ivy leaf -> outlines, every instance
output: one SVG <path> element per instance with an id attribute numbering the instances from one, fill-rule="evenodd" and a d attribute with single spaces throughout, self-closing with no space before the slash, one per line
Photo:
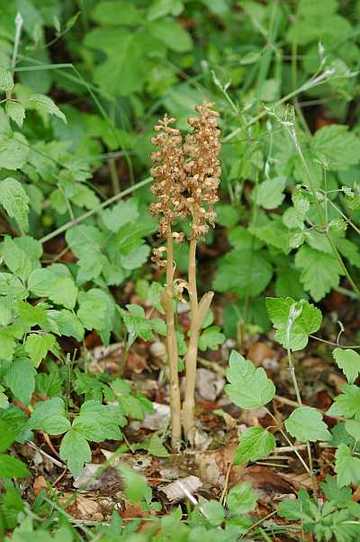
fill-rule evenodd
<path id="1" fill-rule="evenodd" d="M 28 227 L 29 197 L 20 183 L 20 182 L 13 178 L 9 177 L 0 182 L 0 202 L 10 217 L 15 219 L 22 231 L 27 231 Z M 1 164 L 1 155 L 0 158 L 0 167 L 6 167 L 9 169 L 13 169 Z M 0 156 L 1 154 L 1 143 L 0 145 Z"/>
<path id="2" fill-rule="evenodd" d="M 59 397 L 56 397 L 45 401 L 39 401 L 36 405 L 29 420 L 29 428 L 43 431 L 51 435 L 59 435 L 66 432 L 71 428 L 71 425 L 65 414 L 65 405 L 63 399 Z"/>
<path id="3" fill-rule="evenodd" d="M 53 264 L 46 268 L 38 269 L 34 270 L 31 274 L 28 281 L 29 287 L 32 293 L 40 297 L 44 297 L 48 298 L 55 303 L 70 309 L 74 307 L 76 302 L 78 291 L 70 272 L 66 266 L 61 264 Z"/>
<path id="4" fill-rule="evenodd" d="M 324 253 L 304 245 L 300 248 L 295 257 L 295 265 L 301 272 L 300 279 L 303 284 L 306 291 L 309 291 L 315 301 L 321 300 L 332 288 L 336 288 L 339 284 L 340 276 L 343 272 L 335 256 L 331 254 Z"/>
<path id="5" fill-rule="evenodd" d="M 53 334 L 31 334 L 26 338 L 25 345 L 25 350 L 29 356 L 33 363 L 36 368 L 40 365 L 41 361 L 45 358 L 50 350 L 55 356 L 59 357 L 59 348 L 56 340 Z"/>
<path id="6" fill-rule="evenodd" d="M 31 361 L 26 358 L 18 358 L 13 361 L 11 366 L 5 374 L 4 380 L 6 385 L 10 388 L 15 398 L 27 405 L 29 404 L 35 388 L 35 370 Z"/>
<path id="7" fill-rule="evenodd" d="M 78 476 L 81 472 L 85 464 L 91 461 L 91 449 L 86 439 L 80 433 L 72 429 L 66 433 L 61 442 L 60 449 L 60 458 L 66 462 L 73 476 Z"/>
<path id="8" fill-rule="evenodd" d="M 355 350 L 349 349 L 336 348 L 333 352 L 333 355 L 337 365 L 343 372 L 348 380 L 349 384 L 353 384 L 358 376 L 360 372 L 360 356 Z"/>
<path id="9" fill-rule="evenodd" d="M 296 301 L 289 297 L 284 298 L 266 298 L 266 307 L 271 320 L 276 330 L 275 339 L 286 348 L 293 350 L 301 350 L 307 345 L 309 335 L 317 331 L 320 327 L 322 318 L 321 311 L 305 300 Z"/>
<path id="10" fill-rule="evenodd" d="M 360 420 L 360 387 L 353 385 L 347 384 L 342 387 L 342 393 L 336 396 L 334 402 L 331 406 L 326 415 L 333 416 L 343 416 L 346 418 L 350 418 L 355 417 L 355 419 Z"/>
<path id="11" fill-rule="evenodd" d="M 261 427 L 249 427 L 240 436 L 240 442 L 236 450 L 234 462 L 235 464 L 244 465 L 250 461 L 254 461 L 266 457 L 275 449 L 276 443 L 275 437 L 268 431 Z"/>
<path id="12" fill-rule="evenodd" d="M 31 475 L 25 464 L 21 461 L 15 457 L 8 455 L 4 454 L 0 454 L 0 478 L 23 478 L 27 477 Z"/>
<path id="13" fill-rule="evenodd" d="M 217 326 L 212 326 L 205 329 L 202 333 L 199 339 L 199 349 L 203 351 L 208 350 L 206 349 L 216 350 L 219 345 L 223 344 L 226 338 L 224 334 L 220 332 L 220 328 Z"/>
<path id="14" fill-rule="evenodd" d="M 259 408 L 265 405 L 271 401 L 275 394 L 275 387 L 273 383 L 267 376 L 264 368 L 257 368 L 249 361 L 235 351 L 232 351 L 229 362 L 229 368 L 226 373 L 227 379 L 231 383 L 224 388 L 230 399 L 238 406 L 246 409 Z"/>
<path id="15" fill-rule="evenodd" d="M 302 442 L 323 440 L 326 441 L 331 439 L 331 435 L 327 428 L 327 426 L 323 419 L 321 412 L 314 408 L 306 406 L 302 406 L 295 409 L 285 422 L 285 426 L 288 432 L 298 441 Z"/>
<path id="16" fill-rule="evenodd" d="M 213 285 L 214 289 L 219 292 L 233 291 L 242 297 L 249 296 L 256 296 L 263 291 L 271 280 L 272 272 L 272 266 L 257 251 L 245 250 L 235 250 L 230 252 L 220 259 L 218 268 Z"/>
<path id="17" fill-rule="evenodd" d="M 353 456 L 350 449 L 347 445 L 341 443 L 338 447 L 336 452 L 335 471 L 337 475 L 337 480 L 339 487 L 343 487 L 352 484 L 359 484 L 360 480 L 360 458 Z"/>

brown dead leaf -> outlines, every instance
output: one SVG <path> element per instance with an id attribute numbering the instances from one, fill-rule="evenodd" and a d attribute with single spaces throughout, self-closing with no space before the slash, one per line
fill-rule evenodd
<path id="1" fill-rule="evenodd" d="M 34 481 L 33 486 L 34 495 L 37 496 L 39 495 L 42 489 L 47 489 L 47 483 L 45 478 L 43 477 L 45 476 L 39 475 L 41 476 L 37 476 Z"/>
<path id="2" fill-rule="evenodd" d="M 262 364 L 265 360 L 272 359 L 276 358 L 276 353 L 268 344 L 259 341 L 251 345 L 247 353 L 247 358 L 255 363 L 257 366 Z"/>

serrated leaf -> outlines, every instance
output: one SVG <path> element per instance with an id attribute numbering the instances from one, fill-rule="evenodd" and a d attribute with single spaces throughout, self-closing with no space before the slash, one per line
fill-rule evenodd
<path id="1" fill-rule="evenodd" d="M 13 178 L 9 177 L 0 182 L 0 200 L 1 204 L 11 218 L 14 218 L 23 231 L 28 231 L 29 198 L 19 181 Z M 1 157 L 0 159 L 0 167 L 8 167 L 1 164 Z M 1 147 L 0 152 L 1 154 Z"/>
<path id="2" fill-rule="evenodd" d="M 224 343 L 226 337 L 220 330 L 219 326 L 212 326 L 205 329 L 201 334 L 199 340 L 199 349 L 204 351 L 208 349 L 215 350 L 219 347 L 218 346 Z"/>
<path id="3" fill-rule="evenodd" d="M 33 363 L 36 368 L 40 365 L 41 361 L 45 358 L 50 350 L 54 355 L 59 356 L 59 348 L 56 340 L 53 334 L 29 334 L 26 339 L 24 347 L 26 351 Z"/>
<path id="4" fill-rule="evenodd" d="M 29 278 L 28 285 L 32 293 L 40 297 L 48 298 L 56 304 L 61 305 L 70 309 L 74 308 L 76 302 L 78 291 L 70 272 L 67 267 L 61 264 L 54 264 L 46 268 L 37 269 L 32 272 Z"/>
<path id="5" fill-rule="evenodd" d="M 355 419 L 360 420 L 360 387 L 353 385 L 347 384 L 342 387 L 342 393 L 336 396 L 334 402 L 331 406 L 327 413 L 330 416 L 343 416 L 346 418 L 350 418 L 355 417 Z"/>
<path id="6" fill-rule="evenodd" d="M 106 228 L 113 233 L 117 233 L 122 226 L 128 223 L 136 221 L 138 219 L 139 215 L 137 202 L 133 198 L 125 201 L 121 201 L 110 209 L 108 209 L 102 212 L 101 217 L 103 221 Z"/>
<path id="7" fill-rule="evenodd" d="M 349 349 L 336 348 L 333 352 L 333 355 L 337 365 L 343 372 L 348 380 L 349 384 L 353 384 L 357 378 L 360 373 L 360 356 L 355 350 Z"/>
<path id="8" fill-rule="evenodd" d="M 13 361 L 11 366 L 5 374 L 4 380 L 7 387 L 9 387 L 15 398 L 27 405 L 29 404 L 35 388 L 35 370 L 31 361 L 26 358 L 18 358 Z"/>
<path id="9" fill-rule="evenodd" d="M 40 243 L 31 237 L 25 236 L 13 239 L 6 235 L 4 242 L 0 246 L 0 251 L 5 263 L 9 270 L 17 276 L 23 281 L 26 281 L 33 270 L 40 267 L 40 258 L 42 254 L 42 247 Z"/>
<path id="10" fill-rule="evenodd" d="M 8 92 L 12 90 L 14 86 L 14 83 L 12 73 L 8 70 L 2 67 L 0 67 L 0 91 L 4 92 Z"/>
<path id="11" fill-rule="evenodd" d="M 23 168 L 29 156 L 30 150 L 26 138 L 21 133 L 15 132 L 14 133 L 0 135 L 0 168 L 3 168 L 11 170 L 17 170 Z"/>
<path id="12" fill-rule="evenodd" d="M 60 456 L 62 460 L 66 462 L 73 476 L 76 476 L 80 474 L 85 464 L 91 461 L 91 452 L 90 447 L 86 439 L 81 434 L 74 430 L 70 430 L 62 439 L 60 447 Z"/>
<path id="13" fill-rule="evenodd" d="M 124 479 L 125 483 L 125 493 L 127 497 L 131 502 L 138 503 L 144 500 L 150 502 L 152 493 L 151 489 L 147 483 L 145 478 L 140 474 L 136 472 L 125 464 L 120 464 L 117 468 Z"/>
<path id="14" fill-rule="evenodd" d="M 313 136 L 311 146 L 318 160 L 325 164 L 327 169 L 340 170 L 346 170 L 351 166 L 359 162 L 360 150 L 360 140 L 357 135 L 349 131 L 349 127 L 345 125 L 335 124 L 325 126 L 316 131 L 315 135 Z"/>
<path id="15" fill-rule="evenodd" d="M 167 457 L 170 455 L 168 451 L 163 444 L 161 439 L 158 435 L 154 434 L 150 438 L 146 443 L 146 448 L 149 454 L 156 457 Z"/>
<path id="16" fill-rule="evenodd" d="M 26 289 L 22 282 L 15 276 L 9 273 L 0 273 L 0 296 L 5 296 L 10 299 L 25 299 L 28 294 Z"/>
<path id="17" fill-rule="evenodd" d="M 222 524 L 225 518 L 225 511 L 223 507 L 219 501 L 213 500 L 202 502 L 200 508 L 203 515 L 204 515 L 211 525 L 218 526 Z"/>
<path id="18" fill-rule="evenodd" d="M 276 443 L 275 437 L 268 431 L 261 427 L 250 427 L 240 434 L 240 442 L 235 453 L 234 464 L 245 465 L 250 461 L 254 461 L 266 457 L 275 449 Z"/>
<path id="19" fill-rule="evenodd" d="M 360 458 L 353 456 L 349 447 L 344 444 L 340 444 L 336 452 L 335 471 L 337 475 L 337 480 L 339 487 L 343 487 L 352 484 L 359 484 L 360 480 Z"/>
<path id="20" fill-rule="evenodd" d="M 72 427 L 75 430 L 88 440 L 99 442 L 103 440 L 110 439 L 118 440 L 121 438 L 122 434 L 119 427 L 125 424 L 126 421 L 117 407 L 112 405 L 103 405 L 98 401 L 92 400 L 83 403 L 79 414 L 75 419 Z"/>
<path id="21" fill-rule="evenodd" d="M 65 123 L 68 123 L 64 114 L 54 102 L 50 97 L 42 94 L 34 94 L 29 97 L 27 101 L 27 105 L 35 109 L 40 113 L 45 116 L 52 115 L 60 119 Z"/>
<path id="22" fill-rule="evenodd" d="M 360 421 L 354 420 L 346 420 L 345 423 L 345 428 L 347 432 L 350 435 L 356 440 L 354 441 L 360 441 Z"/>
<path id="23" fill-rule="evenodd" d="M 113 301 L 108 294 L 107 294 L 102 290 L 96 288 L 92 288 L 86 292 L 81 292 L 79 296 L 79 309 L 77 314 L 83 326 L 89 330 L 95 329 L 100 331 L 104 331 L 104 333 L 109 334 L 112 328 L 112 322 L 115 310 Z"/>
<path id="24" fill-rule="evenodd" d="M 248 409 L 255 408 L 259 408 L 265 405 L 271 401 L 275 394 L 275 387 L 273 383 L 267 376 L 264 368 L 257 368 L 249 361 L 244 358 L 239 353 L 232 351 L 229 362 L 229 368 L 226 373 L 227 379 L 231 383 L 224 388 L 230 399 L 239 407 Z"/>
<path id="25" fill-rule="evenodd" d="M 237 485 L 230 489 L 226 501 L 229 511 L 237 516 L 248 513 L 255 510 L 257 502 L 257 496 L 250 483 L 245 481 L 244 483 Z"/>
<path id="26" fill-rule="evenodd" d="M 85 330 L 80 321 L 77 315 L 73 313 L 69 310 L 64 309 L 59 311 L 55 310 L 50 310 L 47 312 L 49 323 L 50 331 L 58 335 L 64 335 L 68 337 L 73 337 L 80 342 L 83 339 Z"/>
<path id="27" fill-rule="evenodd" d="M 303 284 L 306 291 L 309 291 L 315 301 L 319 301 L 328 293 L 339 285 L 340 276 L 344 273 L 334 255 L 318 251 L 304 245 L 300 248 L 295 257 L 295 265 L 301 272 L 300 279 Z"/>
<path id="28" fill-rule="evenodd" d="M 314 408 L 306 406 L 302 406 L 295 409 L 285 422 L 285 426 L 288 432 L 298 441 L 302 442 L 323 440 L 326 441 L 331 439 L 331 435 L 327 428 L 327 426 L 323 419 L 321 412 Z"/>
<path id="29" fill-rule="evenodd" d="M 266 180 L 256 185 L 254 191 L 253 195 L 253 199 L 257 205 L 269 210 L 271 209 L 275 209 L 280 206 L 285 196 L 283 192 L 286 184 L 286 177 L 276 177 L 272 179 Z"/>
<path id="30" fill-rule="evenodd" d="M 15 457 L 5 454 L 0 454 L 0 478 L 23 478 L 27 477 L 31 475 L 25 464 L 21 461 Z"/>
<path id="31" fill-rule="evenodd" d="M 29 420 L 29 427 L 32 429 L 41 430 L 51 435 L 58 435 L 68 431 L 71 427 L 71 425 L 65 414 L 65 405 L 63 399 L 59 397 L 57 397 L 44 401 L 39 401 L 36 405 Z"/>
<path id="32" fill-rule="evenodd" d="M 5 108 L 6 112 L 11 119 L 21 128 L 23 124 L 25 117 L 25 109 L 23 105 L 18 102 L 11 100 L 12 101 L 7 100 Z"/>
<path id="33" fill-rule="evenodd" d="M 275 336 L 276 340 L 286 348 L 293 350 L 301 350 L 307 345 L 309 335 L 317 331 L 320 327 L 322 318 L 321 311 L 305 300 L 296 301 L 289 297 L 284 298 L 266 298 L 266 307 L 271 320 L 277 331 Z"/>

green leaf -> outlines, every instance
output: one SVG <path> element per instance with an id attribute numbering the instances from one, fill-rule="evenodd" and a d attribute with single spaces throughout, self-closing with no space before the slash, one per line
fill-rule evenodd
<path id="1" fill-rule="evenodd" d="M 66 118 L 64 114 L 54 102 L 50 97 L 42 94 L 33 94 L 27 99 L 26 105 L 38 111 L 42 115 L 43 115 L 46 119 L 47 115 L 52 115 L 60 119 L 64 122 L 67 122 Z"/>
<path id="2" fill-rule="evenodd" d="M 49 323 L 47 317 L 46 311 L 47 305 L 40 303 L 36 305 L 32 305 L 29 303 L 22 301 L 18 301 L 16 304 L 18 315 L 22 323 L 27 330 L 30 330 L 32 327 L 37 325 L 44 329 L 47 329 Z"/>
<path id="3" fill-rule="evenodd" d="M 59 356 L 59 348 L 56 340 L 53 334 L 31 334 L 27 336 L 25 343 L 25 350 L 33 362 L 34 366 L 38 367 L 43 359 L 44 359 L 50 350 L 54 355 Z"/>
<path id="4" fill-rule="evenodd" d="M 90 447 L 86 439 L 81 434 L 74 430 L 70 430 L 62 439 L 60 447 L 60 458 L 66 462 L 73 476 L 78 476 L 81 472 L 85 464 L 86 463 L 91 461 L 91 452 Z"/>
<path id="5" fill-rule="evenodd" d="M 27 405 L 29 404 L 35 388 L 35 370 L 31 361 L 26 358 L 18 358 L 13 361 L 11 366 L 5 374 L 4 380 L 6 385 L 10 388 L 15 398 Z"/>
<path id="6" fill-rule="evenodd" d="M 161 439 L 158 435 L 154 434 L 150 438 L 146 443 L 146 448 L 149 454 L 156 457 L 167 457 L 170 455 L 168 451 L 163 444 Z"/>
<path id="7" fill-rule="evenodd" d="M 254 461 L 266 457 L 275 449 L 276 443 L 275 437 L 268 431 L 261 427 L 250 427 L 240 434 L 240 442 L 236 450 L 234 462 L 236 464 L 245 465 L 250 461 Z"/>
<path id="8" fill-rule="evenodd" d="M 280 206 L 283 201 L 285 196 L 283 192 L 286 184 L 286 177 L 275 177 L 275 178 L 263 181 L 262 183 L 256 185 L 254 191 L 253 198 L 257 205 L 262 207 L 265 209 L 275 209 Z"/>
<path id="9" fill-rule="evenodd" d="M 2 328 L 0 331 L 0 358 L 7 361 L 12 360 L 15 350 L 16 346 L 16 342 L 15 338 L 11 332 L 8 328 Z"/>
<path id="10" fill-rule="evenodd" d="M 285 426 L 288 432 L 298 441 L 302 442 L 323 440 L 326 441 L 331 439 L 331 435 L 327 428 L 327 426 L 323 419 L 321 412 L 314 408 L 306 406 L 302 406 L 295 409 L 285 422 Z"/>
<path id="11" fill-rule="evenodd" d="M 4 92 L 8 92 L 12 90 L 14 86 L 14 83 L 12 75 L 10 71 L 2 67 L 0 67 L 0 91 Z"/>
<path id="12" fill-rule="evenodd" d="M 344 444 L 340 444 L 336 452 L 335 471 L 337 475 L 337 480 L 339 487 L 343 487 L 352 484 L 360 484 L 360 458 L 353 456 L 349 447 Z"/>
<path id="13" fill-rule="evenodd" d="M 360 140 L 358 136 L 349 131 L 349 127 L 345 125 L 335 124 L 320 128 L 316 132 L 312 139 L 312 148 L 315 153 L 318 160 L 325 165 L 327 169 L 338 170 L 346 170 L 351 166 L 358 163 L 360 159 Z"/>
<path id="14" fill-rule="evenodd" d="M 48 298 L 56 304 L 61 305 L 70 309 L 74 308 L 76 302 L 78 291 L 70 272 L 66 266 L 61 264 L 53 264 L 46 268 L 38 269 L 34 270 L 31 274 L 28 281 L 29 287 L 32 293 L 40 297 Z"/>
<path id="15" fill-rule="evenodd" d="M 121 227 L 130 222 L 134 222 L 138 219 L 139 215 L 137 202 L 133 199 L 128 199 L 130 200 L 120 202 L 116 205 L 111 208 L 106 210 L 102 212 L 101 217 L 103 221 L 106 228 L 113 233 L 117 233 Z"/>
<path id="16" fill-rule="evenodd" d="M 8 455 L 4 454 L 0 454 L 0 478 L 23 478 L 27 477 L 31 475 L 25 464 L 21 461 L 15 457 Z"/>
<path id="17" fill-rule="evenodd" d="M 115 313 L 114 302 L 107 293 L 102 290 L 94 288 L 85 292 L 81 292 L 79 296 L 79 309 L 77 314 L 81 322 L 86 329 L 90 330 L 94 329 L 109 334 L 112 328 L 112 321 Z"/>
<path id="18" fill-rule="evenodd" d="M 219 345 L 223 344 L 226 338 L 224 334 L 220 332 L 220 328 L 217 326 L 211 326 L 204 330 L 200 336 L 199 341 L 199 349 L 203 351 L 208 350 L 206 349 L 216 350 Z"/>
<path id="19" fill-rule="evenodd" d="M 345 428 L 347 432 L 350 435 L 356 440 L 354 441 L 360 441 L 360 421 L 354 420 L 346 420 L 345 424 Z"/>
<path id="20" fill-rule="evenodd" d="M 0 182 L 0 202 L 10 217 L 15 219 L 18 224 L 23 231 L 27 231 L 28 227 L 29 198 L 19 181 L 13 178 L 9 177 Z M 8 167 L 1 164 L 1 154 L 0 156 L 0 167 Z M 0 146 L 0 154 L 1 152 L 1 144 Z"/>
<path id="21" fill-rule="evenodd" d="M 91 400 L 83 403 L 79 414 L 75 419 L 73 423 L 73 429 L 89 440 L 97 442 L 108 439 L 119 440 L 122 435 L 119 426 L 124 425 L 126 421 L 117 407 L 112 405 L 102 405 L 99 401 Z"/>
<path id="22" fill-rule="evenodd" d="M 25 109 L 23 105 L 18 102 L 11 100 L 12 101 L 7 100 L 5 108 L 6 112 L 11 119 L 21 128 L 23 124 L 25 117 Z"/>
<path id="23" fill-rule="evenodd" d="M 177 16 L 183 11 L 184 6 L 182 0 L 155 0 L 149 8 L 148 11 L 147 18 L 151 21 L 170 14 L 170 15 Z"/>
<path id="24" fill-rule="evenodd" d="M 320 327 L 322 318 L 321 311 L 305 300 L 296 301 L 289 297 L 284 298 L 266 298 L 266 307 L 271 320 L 276 330 L 275 339 L 286 348 L 293 350 L 301 350 L 307 345 L 309 335 L 317 331 Z"/>
<path id="25" fill-rule="evenodd" d="M 211 525 L 218 526 L 222 524 L 225 518 L 225 511 L 222 505 L 218 501 L 214 500 L 210 500 L 203 503 L 199 506 L 203 515 L 204 515 Z"/>
<path id="26" fill-rule="evenodd" d="M 65 405 L 63 399 L 59 397 L 57 397 L 44 401 L 39 401 L 36 405 L 31 415 L 29 422 L 29 428 L 43 431 L 51 435 L 58 435 L 67 431 L 71 428 L 71 424 L 66 417 L 65 412 Z"/>
<path id="27" fill-rule="evenodd" d="M 249 361 L 244 358 L 239 353 L 232 351 L 229 362 L 229 368 L 226 373 L 227 379 L 231 383 L 224 388 L 230 399 L 239 407 L 248 409 L 255 408 L 259 408 L 265 405 L 271 401 L 275 394 L 275 387 L 273 383 L 267 376 L 264 368 L 257 368 Z"/>
<path id="28" fill-rule="evenodd" d="M 51 310 L 47 311 L 47 315 L 49 320 L 49 324 L 50 330 L 54 333 L 58 335 L 64 335 L 68 337 L 74 337 L 77 341 L 81 341 L 83 339 L 85 330 L 80 321 L 77 315 L 73 313 L 69 310 L 64 309 L 59 311 L 55 310 Z"/>
<path id="29" fill-rule="evenodd" d="M 27 297 L 27 293 L 26 289 L 22 283 L 18 278 L 13 275 L 9 273 L 0 273 L 0 296 L 6 296 L 10 299 L 23 299 Z"/>
<path id="30" fill-rule="evenodd" d="M 66 236 L 67 243 L 76 256 L 79 258 L 79 263 L 80 269 L 77 278 L 79 282 L 85 282 L 89 280 L 97 278 L 103 270 L 108 265 L 108 261 L 103 253 L 103 249 L 106 243 L 107 239 L 106 235 L 97 228 L 93 226 L 79 225 L 67 231 Z"/>
<path id="31" fill-rule="evenodd" d="M 153 324 L 152 320 L 145 317 L 145 313 L 143 308 L 137 305 L 130 305 L 126 305 L 127 311 L 120 309 L 120 312 L 123 319 L 125 325 L 129 334 L 129 338 L 131 343 L 138 337 L 139 337 L 146 341 L 150 341 L 154 339 L 153 328 Z"/>
<path id="32" fill-rule="evenodd" d="M 124 25 L 128 26 L 139 25 L 143 23 L 143 15 L 141 11 L 137 9 L 135 5 L 127 1 L 119 0 L 108 0 L 99 3 L 92 13 L 92 18 L 97 22 L 103 25 Z"/>
<path id="33" fill-rule="evenodd" d="M 304 285 L 305 290 L 309 291 L 315 301 L 319 301 L 332 289 L 337 287 L 339 283 L 340 277 L 343 273 L 338 261 L 334 255 L 318 251 L 304 245 L 300 248 L 295 257 L 295 265 L 301 272 L 300 280 Z"/>
<path id="34" fill-rule="evenodd" d="M 193 46 L 191 37 L 181 25 L 172 19 L 163 19 L 149 24 L 149 30 L 151 34 L 165 44 L 168 48 L 177 52 L 185 52 L 191 50 Z"/>
<path id="35" fill-rule="evenodd" d="M 16 132 L 8 135 L 0 135 L 0 168 L 3 168 L 11 170 L 17 170 L 23 168 L 28 158 L 30 150 L 26 138 L 20 133 Z"/>
<path id="36" fill-rule="evenodd" d="M 360 373 L 360 356 L 355 350 L 349 349 L 336 348 L 333 352 L 333 355 L 337 365 L 343 372 L 348 380 L 349 384 L 353 384 L 357 378 Z"/>
<path id="37" fill-rule="evenodd" d="M 4 452 L 11 446 L 13 442 L 17 440 L 23 432 L 27 422 L 27 418 L 23 412 L 18 407 L 10 406 L 7 410 L 0 412 L 0 452 Z"/>
<path id="38" fill-rule="evenodd" d="M 257 501 L 257 496 L 249 482 L 244 482 L 243 484 L 237 485 L 230 489 L 226 500 L 227 506 L 231 514 L 238 516 L 244 514 L 246 514 L 255 510 Z"/>
<path id="39" fill-rule="evenodd" d="M 144 500 L 150 502 L 152 493 L 150 488 L 147 483 L 146 479 L 140 474 L 136 472 L 125 464 L 120 464 L 117 468 L 124 479 L 125 483 L 125 493 L 127 497 L 131 502 L 138 503 Z"/>
<path id="40" fill-rule="evenodd" d="M 233 291 L 242 297 L 249 296 L 256 296 L 264 290 L 271 280 L 272 272 L 272 267 L 258 252 L 249 250 L 241 250 L 235 250 L 230 252 L 220 259 L 219 265 L 213 285 L 214 289 L 219 292 Z"/>
<path id="41" fill-rule="evenodd" d="M 350 418 L 355 417 L 355 419 L 360 420 L 360 387 L 353 385 L 347 384 L 342 387 L 342 393 L 336 396 L 334 402 L 331 406 L 327 413 L 330 416 L 343 416 L 346 418 Z"/>
<path id="42" fill-rule="evenodd" d="M 3 258 L 6 265 L 10 271 L 19 277 L 22 281 L 26 281 L 33 270 L 40 267 L 40 258 L 42 255 L 42 247 L 40 243 L 31 237 L 25 236 L 13 239 L 6 235 L 4 242 L 0 246 L 1 255 Z"/>

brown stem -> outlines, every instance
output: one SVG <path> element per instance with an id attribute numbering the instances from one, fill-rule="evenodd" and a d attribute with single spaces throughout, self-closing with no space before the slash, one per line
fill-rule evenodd
<path id="1" fill-rule="evenodd" d="M 170 395 L 171 421 L 171 442 L 173 450 L 179 450 L 181 439 L 181 409 L 180 392 L 178 372 L 178 352 L 175 325 L 174 294 L 174 265 L 173 240 L 171 231 L 169 231 L 167 238 L 167 258 L 166 281 L 166 287 L 163 295 L 162 302 L 166 315 L 167 331 L 166 343 L 169 367 Z"/>

